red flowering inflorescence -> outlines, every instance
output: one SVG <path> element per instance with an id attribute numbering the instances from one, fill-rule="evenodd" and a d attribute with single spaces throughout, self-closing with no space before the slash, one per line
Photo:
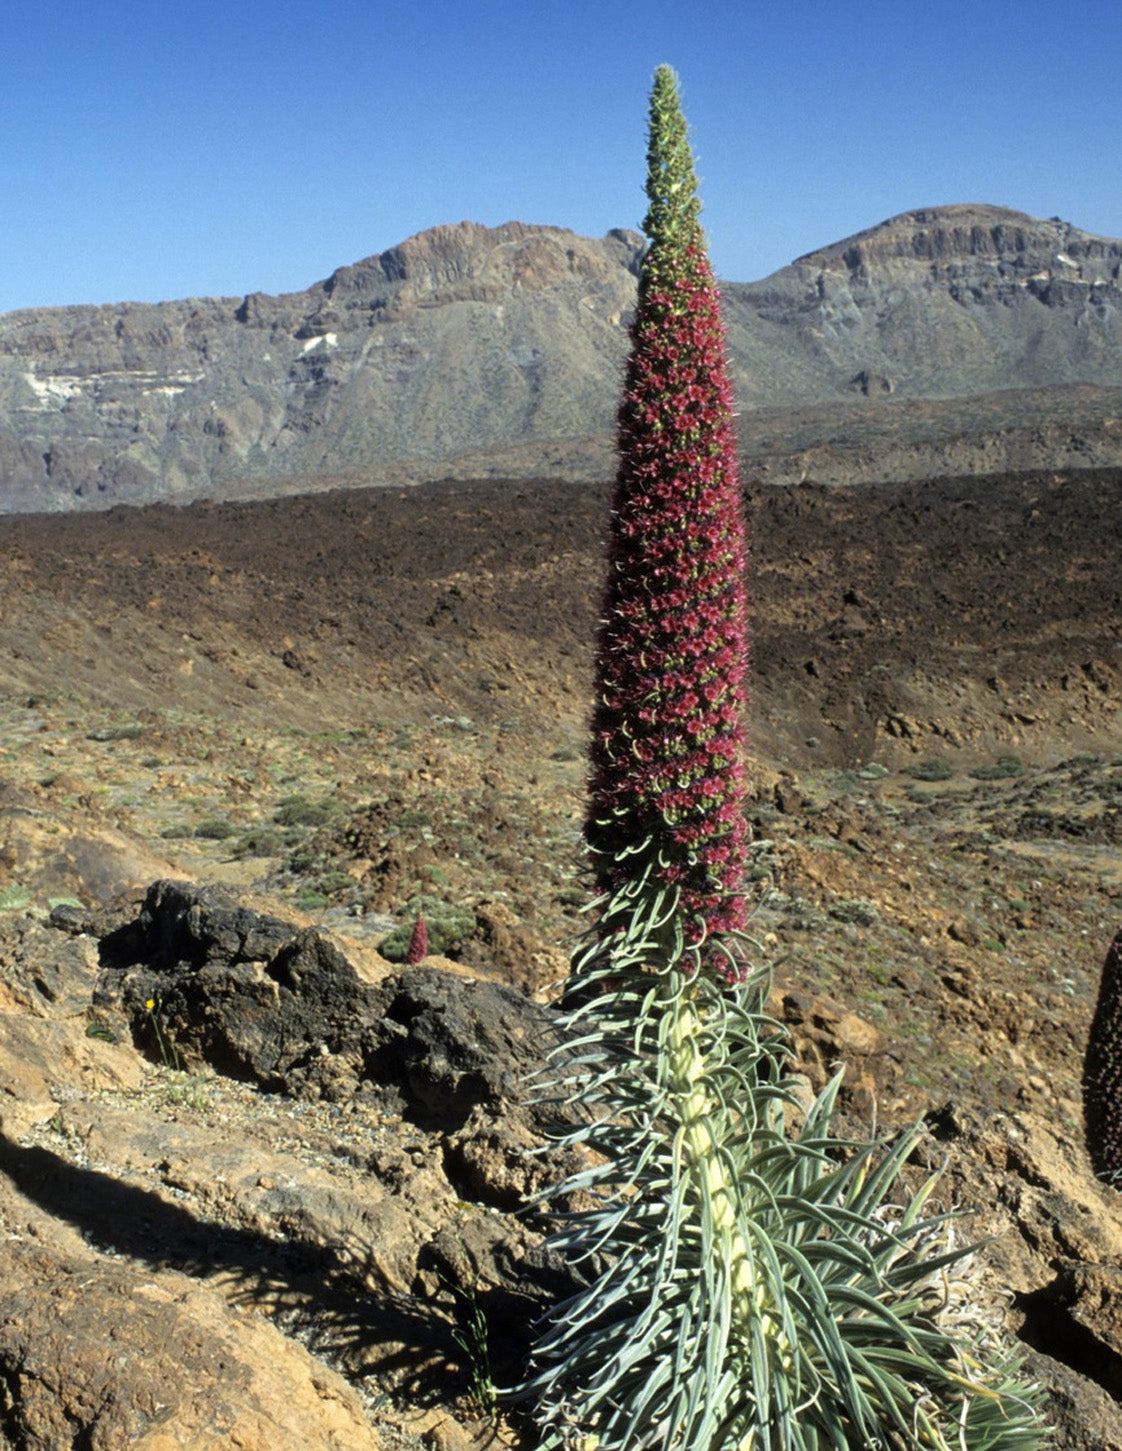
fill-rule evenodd
<path id="1" fill-rule="evenodd" d="M 423 914 L 418 913 L 412 932 L 405 958 L 405 965 L 417 965 L 425 958 L 428 952 L 428 944 L 427 925 Z"/>
<path id="2" fill-rule="evenodd" d="M 646 230 L 650 244 L 643 261 L 624 394 L 618 417 L 619 464 L 611 520 L 609 576 L 599 640 L 589 808 L 586 829 L 602 891 L 618 888 L 634 868 L 635 847 L 649 842 L 664 881 L 676 884 L 693 939 L 742 926 L 746 844 L 743 765 L 746 663 L 745 533 L 719 297 L 697 216 L 696 181 L 673 71 L 661 67 L 652 97 Z"/>

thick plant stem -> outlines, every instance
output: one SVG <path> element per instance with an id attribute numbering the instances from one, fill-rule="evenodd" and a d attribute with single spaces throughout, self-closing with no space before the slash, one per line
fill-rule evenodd
<path id="1" fill-rule="evenodd" d="M 763 1336 L 784 1357 L 790 1348 L 756 1273 L 751 1251 L 742 1227 L 740 1190 L 720 1149 L 714 1127 L 718 1109 L 707 1083 L 707 1068 L 703 1046 L 703 1024 L 695 1000 L 693 984 L 673 981 L 679 976 L 675 970 L 664 979 L 667 1020 L 667 1069 L 680 1128 L 679 1135 L 686 1170 L 694 1183 L 700 1213 L 710 1215 L 712 1239 L 730 1288 L 732 1339 L 746 1347 L 756 1322 Z"/>

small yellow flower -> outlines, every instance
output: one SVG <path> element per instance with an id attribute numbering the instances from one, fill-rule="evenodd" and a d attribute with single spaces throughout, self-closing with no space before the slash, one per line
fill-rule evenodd
<path id="1" fill-rule="evenodd" d="M 155 999 L 149 998 L 146 1002 L 146 1009 L 151 1012 L 155 1007 Z"/>

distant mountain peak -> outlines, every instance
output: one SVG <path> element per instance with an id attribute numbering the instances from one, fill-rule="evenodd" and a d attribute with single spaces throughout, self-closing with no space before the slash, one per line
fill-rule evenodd
<path id="1" fill-rule="evenodd" d="M 369 293 L 404 284 L 412 295 L 430 294 L 449 301 L 467 294 L 478 299 L 480 286 L 488 294 L 508 288 L 539 290 L 573 276 L 602 277 L 622 263 L 626 266 L 643 244 L 640 235 L 616 229 L 597 242 L 560 227 L 511 221 L 495 227 L 464 221 L 431 227 L 385 251 L 336 270 L 320 287 L 328 296 Z"/>
<path id="2" fill-rule="evenodd" d="M 853 270 L 902 258 L 933 262 L 970 258 L 1016 261 L 1035 269 L 1062 255 L 1075 260 L 1086 257 L 1122 259 L 1122 242 L 1089 234 L 1056 217 L 1044 220 L 1010 208 L 976 203 L 919 208 L 901 213 L 843 240 L 815 250 L 797 259 L 793 266 L 835 268 L 841 265 Z"/>

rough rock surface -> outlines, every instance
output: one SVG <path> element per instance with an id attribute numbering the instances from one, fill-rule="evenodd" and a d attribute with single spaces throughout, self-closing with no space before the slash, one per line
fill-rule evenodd
<path id="1" fill-rule="evenodd" d="M 947 1199 L 977 1206 L 969 1221 L 970 1237 L 993 1236 L 977 1254 L 973 1294 L 982 1302 L 1006 1302 L 1027 1352 L 1027 1370 L 1050 1388 L 1052 1414 L 1059 1428 L 1056 1446 L 1112 1451 L 1122 1446 L 1122 1340 L 1119 1336 L 1122 1296 L 1118 1267 L 1122 1253 L 1122 1198 L 1094 1178 L 1081 1146 L 1053 1121 L 1018 1113 L 982 1115 L 950 1104 L 930 1119 L 935 1145 L 930 1162 L 938 1164 L 940 1148 L 947 1154 Z"/>
<path id="2" fill-rule="evenodd" d="M 106 935 L 101 942 L 102 975 L 95 1003 L 126 1013 L 133 1038 L 154 1056 L 174 1046 L 179 1065 L 191 1071 L 204 1066 L 271 1092 L 349 1102 L 364 1091 L 394 1100 L 413 1120 L 444 1129 L 460 1128 L 477 1104 L 496 1106 L 537 1063 L 549 1032 L 549 1013 L 508 987 L 417 966 L 373 984 L 363 981 L 341 950 L 316 928 L 294 931 L 291 925 L 236 905 L 216 890 L 163 881 L 151 884 L 137 918 Z"/>
<path id="3" fill-rule="evenodd" d="M 560 1163 L 534 1152 L 541 1134 L 511 1092 L 537 1057 L 545 1021 L 542 1010 L 512 991 L 430 963 L 401 973 L 358 971 L 333 942 L 209 889 L 158 881 L 134 916 L 119 912 L 98 943 L 60 912 L 55 924 L 0 918 L 5 1055 L 0 1142 L 0 1445 L 28 1451 L 132 1445 L 162 1451 L 433 1447 L 459 1451 L 519 1433 L 482 1420 L 462 1335 L 477 1307 L 487 1316 L 490 1369 L 502 1380 L 517 1374 L 534 1308 L 573 1285 L 532 1224 L 513 1213 Z M 973 1210 L 959 1233 L 983 1241 L 951 1286 L 952 1307 L 1024 1342 L 1030 1372 L 1048 1385 L 1058 1451 L 1122 1447 L 1122 1224 L 1116 1192 L 1099 1184 L 1061 1124 L 1027 1112 L 997 1113 L 951 1104 L 931 1116 L 915 1169 L 943 1168 L 940 1194 Z M 811 1081 L 847 1054 L 876 1069 L 878 1030 L 827 998 L 779 997 Z M 275 1044 L 286 1038 L 350 1065 L 337 1073 L 280 1072 Z M 142 993 L 162 980 L 159 1039 Z M 354 1040 L 338 1031 L 348 1014 L 362 1027 Z M 263 1028 L 262 1000 L 278 1018 Z M 239 1014 L 246 1026 L 230 1056 Z"/>
<path id="4" fill-rule="evenodd" d="M 973 393 L 1082 381 L 1113 382 L 1120 323 L 1118 311 L 1122 241 L 1091 235 L 1057 218 L 1042 220 L 1002 207 L 959 205 L 909 211 L 849 238 L 809 253 L 763 281 L 725 292 L 732 330 L 750 315 L 755 324 L 745 337 L 768 339 L 782 359 L 769 360 L 802 402 L 840 396 L 829 371 L 819 370 L 820 386 L 830 379 L 830 391 L 814 394 L 806 356 L 815 350 L 835 364 L 848 360 L 847 387 L 863 378 L 866 393 L 890 392 L 918 397 Z M 763 353 L 746 351 L 741 361 L 749 374 Z M 781 401 L 749 393 L 754 402 Z"/>
<path id="5" fill-rule="evenodd" d="M 590 418 L 607 427 L 616 372 L 627 343 L 623 317 L 633 297 L 638 235 L 619 231 L 595 242 L 561 229 L 512 223 L 493 229 L 466 223 L 433 229 L 295 294 L 21 311 L 0 317 L 0 509 L 59 509 L 130 499 L 191 498 L 218 492 L 291 492 L 293 480 L 314 476 L 363 481 L 405 460 L 431 462 L 484 446 L 588 434 Z"/>
<path id="6" fill-rule="evenodd" d="M 63 1446 L 173 1448 L 468 1447 L 481 1408 L 464 1388 L 472 1368 L 455 1339 L 456 1319 L 481 1304 L 495 1337 L 490 1370 L 517 1375 L 533 1308 L 571 1282 L 532 1229 L 490 1207 L 519 1208 L 550 1163 L 526 1151 L 539 1142 L 509 1097 L 518 1076 L 540 1056 L 544 1011 L 510 989 L 427 964 L 368 983 L 327 937 L 252 910 L 213 890 L 154 882 L 136 916 L 105 931 L 100 944 L 60 911 L 53 926 L 21 917 L 0 919 L 3 1053 L 0 1058 L 0 1446 L 55 1451 Z M 159 1009 L 143 995 L 161 983 Z"/>
<path id="7" fill-rule="evenodd" d="M 259 496 L 349 484 L 495 475 L 598 477 L 610 470 L 610 433 L 641 239 L 623 230 L 595 242 L 558 228 L 511 223 L 492 229 L 466 223 L 435 228 L 295 294 L 21 311 L 0 317 L 0 512 L 98 507 L 121 501 Z M 762 281 L 723 288 L 730 360 L 751 468 L 773 478 L 873 479 L 1122 462 L 1118 427 L 1122 243 L 1001 208 L 961 205 L 911 212 L 802 258 Z M 967 399 L 927 411 L 916 400 Z M 1095 385 L 1088 398 L 1061 385 Z"/>
<path id="8" fill-rule="evenodd" d="M 93 1451 L 118 1451 L 125 1446 L 154 1451 L 225 1451 L 233 1447 L 266 1451 L 376 1451 L 387 1444 L 372 1427 L 348 1384 L 252 1310 L 230 1306 L 194 1279 L 165 1270 L 153 1277 L 97 1256 L 60 1251 L 36 1238 L 7 1249 L 0 1301 L 0 1444 L 26 1451 L 54 1451 L 81 1446 Z"/>

